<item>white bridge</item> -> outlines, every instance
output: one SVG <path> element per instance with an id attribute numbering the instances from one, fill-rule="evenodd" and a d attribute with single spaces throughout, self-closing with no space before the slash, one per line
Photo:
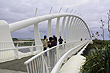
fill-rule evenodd
<path id="1" fill-rule="evenodd" d="M 69 58 L 70 58 L 73 56 L 80 55 L 82 52 L 91 41 L 92 43 L 92 40 L 89 29 L 84 20 L 79 17 L 74 15 L 70 13 L 59 13 L 55 14 L 51 14 L 40 16 L 39 16 L 25 20 L 24 20 L 9 24 L 5 21 L 4 20 L 0 20 L 0 62 L 4 62 L 16 59 L 20 59 L 27 56 L 34 55 L 31 59 L 27 60 L 24 64 L 25 64 L 27 68 L 27 72 L 30 73 L 60 73 L 62 69 L 63 65 L 65 65 Z M 56 47 L 48 48 L 47 50 L 43 51 L 43 45 L 40 36 L 38 25 L 41 22 L 48 21 L 47 26 L 48 24 L 47 31 L 47 37 L 51 37 L 52 35 L 51 29 L 52 25 L 52 20 L 54 20 L 57 19 L 56 24 L 55 36 L 58 38 L 56 39 L 58 39 L 60 35 L 58 34 L 60 33 L 59 29 L 59 25 L 61 25 L 61 36 L 66 43 L 63 42 L 63 44 L 55 46 Z M 11 32 L 13 32 L 26 27 L 31 26 L 29 25 L 34 25 L 34 34 L 35 40 L 33 41 L 29 41 L 32 43 L 31 46 L 23 46 L 19 47 L 19 45 L 15 47 L 14 43 L 23 43 L 21 42 L 16 42 L 12 41 Z M 19 50 L 24 50 L 29 50 L 24 53 Z M 47 53 L 46 57 L 45 54 L 45 53 Z M 46 25 L 46 24 L 47 23 L 43 24 Z M 81 56 L 76 56 L 79 57 Z M 67 72 L 70 73 L 72 72 Z M 81 59 L 80 61 L 82 61 Z M 62 73 L 64 73 L 63 71 Z"/>

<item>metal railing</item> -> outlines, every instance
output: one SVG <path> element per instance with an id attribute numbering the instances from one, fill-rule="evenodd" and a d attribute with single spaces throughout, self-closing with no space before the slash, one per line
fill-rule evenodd
<path id="1" fill-rule="evenodd" d="M 59 60 L 56 65 L 55 65 L 54 68 L 52 69 L 51 73 L 58 73 L 62 67 L 63 65 L 62 64 L 64 63 L 65 60 L 67 60 L 68 57 L 68 55 L 69 57 L 72 57 L 74 52 L 77 52 L 77 51 L 75 51 L 76 49 L 80 50 L 76 55 L 81 55 L 83 53 L 84 50 L 91 41 L 91 40 L 90 41 L 86 41 L 76 46 L 77 46 L 71 49 L 67 52 Z M 81 50 L 80 50 L 81 49 Z M 73 73 L 74 73 L 74 72 Z"/>
<path id="2" fill-rule="evenodd" d="M 72 57 L 70 56 L 78 52 L 78 50 L 79 50 L 89 41 L 86 40 L 84 41 L 79 41 L 75 42 L 63 43 L 62 45 L 58 45 L 51 48 L 49 48 L 46 50 L 36 55 L 30 59 L 25 62 L 24 64 L 25 64 L 27 68 L 27 72 L 30 73 L 50 73 L 60 58 L 67 52 L 73 48 L 75 49 L 70 53 L 69 53 L 65 59 L 64 59 L 62 63 L 66 61 L 68 58 L 68 57 Z"/>
<path id="3" fill-rule="evenodd" d="M 34 46 L 35 45 L 35 41 L 14 41 L 14 45 L 17 47 L 20 46 L 18 47 L 25 46 L 32 46 L 33 45 Z"/>
<path id="4" fill-rule="evenodd" d="M 18 42 L 14 42 L 15 46 L 16 44 L 15 48 L 13 44 L 13 47 L 14 48 L 9 48 L 12 47 L 12 46 L 9 47 L 10 44 L 12 44 L 14 43 L 12 42 L 0 42 L 0 62 L 3 62 L 15 59 L 19 59 L 24 57 L 34 55 L 42 51 L 43 48 L 42 45 L 39 45 L 35 46 L 34 43 L 36 42 L 32 41 L 16 41 Z M 31 44 L 29 46 L 27 45 L 26 44 L 26 43 Z"/>

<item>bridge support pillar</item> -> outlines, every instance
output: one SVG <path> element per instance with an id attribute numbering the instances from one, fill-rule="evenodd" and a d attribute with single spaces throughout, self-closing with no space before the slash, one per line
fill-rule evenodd
<path id="1" fill-rule="evenodd" d="M 48 38 L 52 36 L 51 31 L 51 20 L 52 19 L 48 20 L 48 24 L 47 33 L 47 38 L 50 39 Z"/>
<path id="2" fill-rule="evenodd" d="M 0 20 L 0 50 L 13 49 L 15 48 L 13 43 L 10 31 L 9 26 L 9 25 L 6 21 L 2 20 Z M 6 51 L 0 52 L 0 61 L 5 61 L 10 59 L 11 57 L 11 59 L 16 57 L 15 56 L 15 55 L 13 50 L 9 50 L 11 51 Z"/>
<path id="3" fill-rule="evenodd" d="M 39 52 L 43 51 L 42 44 L 40 37 L 39 31 L 38 24 L 34 24 L 34 30 L 35 42 L 36 50 Z"/>
<path id="4" fill-rule="evenodd" d="M 69 39 L 68 34 L 68 27 L 71 15 L 70 17 L 69 15 L 66 25 L 66 42 L 68 42 L 68 37 Z"/>
<path id="5" fill-rule="evenodd" d="M 66 17 L 66 15 L 63 19 L 61 30 L 61 36 L 64 41 L 64 28 Z"/>
<path id="6" fill-rule="evenodd" d="M 56 34 L 57 40 L 58 42 L 59 36 L 59 26 L 60 18 L 57 18 L 56 29 L 55 36 Z"/>
<path id="7" fill-rule="evenodd" d="M 71 29 L 73 20 L 74 17 L 72 17 L 70 23 L 69 29 L 69 33 L 68 36 L 69 34 L 68 38 L 69 36 L 69 41 L 72 41 L 71 36 L 72 36 L 71 33 L 72 35 L 71 31 L 72 27 Z"/>

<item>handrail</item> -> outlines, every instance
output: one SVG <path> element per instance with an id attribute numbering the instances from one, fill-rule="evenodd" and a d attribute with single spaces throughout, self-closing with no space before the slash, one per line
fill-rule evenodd
<path id="1" fill-rule="evenodd" d="M 27 42 L 38 42 L 36 41 L 12 41 L 15 43 Z"/>
<path id="2" fill-rule="evenodd" d="M 88 44 L 92 42 L 92 40 L 90 40 L 83 48 L 78 54 L 79 55 L 81 55 L 85 49 L 88 45 Z"/>
<path id="3" fill-rule="evenodd" d="M 44 73 L 45 72 L 40 72 L 41 70 L 44 71 L 45 71 L 45 68 L 47 72 L 49 69 L 49 73 L 50 73 L 53 68 L 60 58 L 61 59 L 64 55 L 66 53 L 68 53 L 68 56 L 72 56 L 70 55 L 75 54 L 77 52 L 78 52 L 79 49 L 81 49 L 81 47 L 85 45 L 85 43 L 89 42 L 86 40 L 82 41 L 74 42 L 62 43 L 64 44 L 59 45 L 55 46 L 51 48 L 49 48 L 46 50 L 34 56 L 28 60 L 23 63 L 25 64 L 27 68 L 27 72 L 30 73 L 31 70 L 31 73 L 36 73 L 34 71 L 40 70 L 39 71 L 40 73 Z M 70 51 L 72 51 L 71 47 L 72 49 L 74 46 L 74 52 L 71 54 Z M 65 44 L 66 48 L 62 48 L 61 47 L 61 45 L 62 45 L 62 47 L 63 47 Z M 52 49 L 54 51 L 52 55 Z M 47 55 L 45 58 L 45 54 L 47 53 Z M 56 54 L 54 53 L 55 51 L 56 48 Z M 64 53 L 61 55 L 59 54 Z M 54 57 L 51 56 L 54 55 Z M 40 68 L 41 65 L 42 68 Z M 40 63 L 40 67 L 39 65 Z M 77 46 L 78 45 L 80 46 Z M 65 50 L 67 51 L 64 51 Z"/>
<path id="4" fill-rule="evenodd" d="M 70 53 L 71 52 L 75 50 L 75 48 L 77 48 L 83 45 L 87 44 L 87 46 L 90 42 L 91 41 L 87 41 L 85 44 L 85 42 L 71 49 L 62 56 L 54 67 L 51 72 L 52 73 L 58 73 L 59 70 L 62 64 L 62 63 L 65 59 Z"/>
<path id="5" fill-rule="evenodd" d="M 34 56 L 25 62 L 24 64 L 28 64 L 30 62 L 35 58 L 45 53 L 50 50 L 56 48 L 54 47 L 58 47 L 62 45 L 72 43 L 76 42 L 75 40 L 74 42 L 70 42 L 64 43 L 59 45 L 58 43 L 58 45 L 51 48 L 46 49 L 48 50 L 43 51 L 40 53 Z M 77 42 L 78 42 L 78 41 L 77 40 Z"/>
<path id="6" fill-rule="evenodd" d="M 29 42 L 36 42 L 34 41 L 14 41 L 14 43 L 18 43 Z"/>
<path id="7" fill-rule="evenodd" d="M 7 42 L 0 42 L 1 47 L 0 48 L 1 48 L 0 51 L 0 62 L 4 62 L 8 60 L 17 59 L 22 58 L 28 56 L 34 55 L 40 52 L 41 51 L 42 51 L 42 49 L 43 45 L 33 45 L 33 42 L 31 46 L 20 46 L 16 45 L 18 46 L 11 48 L 9 48 L 6 46 L 10 44 L 14 42 L 10 42 L 6 41 Z M 5 55 L 3 54 L 6 53 Z M 19 43 L 21 43 L 20 41 Z M 41 50 L 39 50 L 40 48 Z M 27 42 L 27 41 L 26 40 L 26 42 Z M 4 50 L 4 48 L 5 48 L 5 49 Z M 38 48 L 39 48 L 39 49 L 38 50 Z M 10 52 L 12 53 L 9 53 Z M 8 55 L 8 56 L 7 57 L 7 55 Z"/>
<path id="8" fill-rule="evenodd" d="M 0 52 L 5 51 L 11 50 L 15 50 L 19 49 L 17 50 L 22 49 L 29 48 L 38 47 L 42 47 L 42 45 L 38 45 L 36 46 L 30 46 L 20 47 L 16 47 L 12 49 L 11 48 L 7 49 L 9 48 L 5 49 L 0 49 Z"/>

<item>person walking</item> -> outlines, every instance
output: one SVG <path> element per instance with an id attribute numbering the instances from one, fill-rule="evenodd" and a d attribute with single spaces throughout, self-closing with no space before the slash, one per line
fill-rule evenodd
<path id="1" fill-rule="evenodd" d="M 42 50 L 45 51 L 47 49 L 48 45 L 47 41 L 48 42 L 47 36 L 46 35 L 44 36 L 43 45 L 44 49 Z M 44 54 L 47 55 L 47 53 Z"/>
<path id="2" fill-rule="evenodd" d="M 57 38 L 54 34 L 53 37 L 54 42 L 55 40 L 55 47 L 57 44 Z"/>
<path id="3" fill-rule="evenodd" d="M 62 44 L 63 40 L 61 37 L 61 35 L 59 39 L 58 38 L 59 44 Z M 59 47 L 61 50 L 62 46 L 62 45 L 60 45 Z"/>
<path id="4" fill-rule="evenodd" d="M 57 46 L 57 37 L 54 35 L 53 34 L 54 46 L 56 46 Z M 55 55 L 56 53 L 56 47 L 55 47 L 54 52 L 55 50 Z"/>
<path id="5" fill-rule="evenodd" d="M 59 44 L 62 44 L 63 42 L 63 38 L 62 40 L 61 35 L 58 41 L 59 41 Z"/>
<path id="6" fill-rule="evenodd" d="M 49 52 L 50 60 L 50 64 L 51 68 L 53 68 L 55 63 L 55 51 L 54 50 L 55 48 L 51 49 Z M 48 47 L 51 48 L 55 46 L 56 44 L 52 37 L 49 37 Z"/>

